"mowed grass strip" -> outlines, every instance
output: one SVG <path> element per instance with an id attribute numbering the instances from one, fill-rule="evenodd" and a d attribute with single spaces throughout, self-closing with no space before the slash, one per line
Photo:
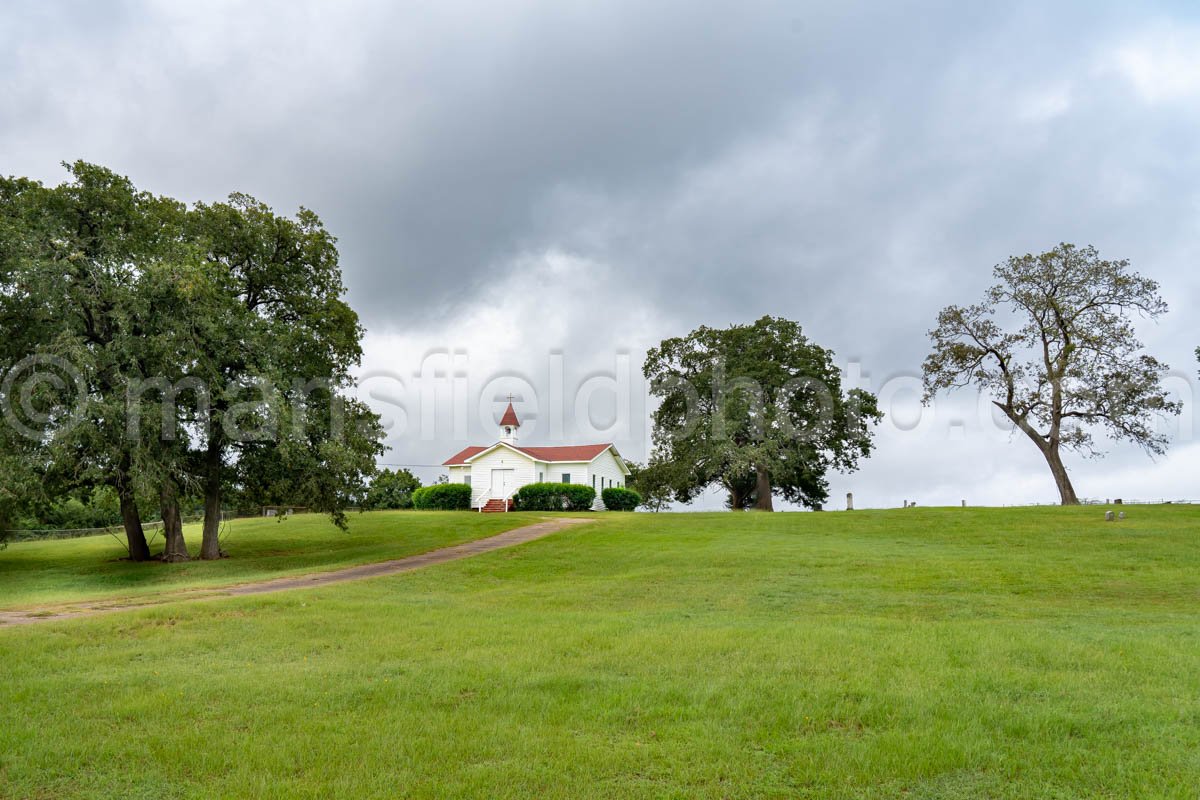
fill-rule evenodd
<path id="1" fill-rule="evenodd" d="M 136 564 L 122 559 L 128 554 L 122 542 L 109 536 L 13 543 L 0 552 L 0 609 L 22 608 L 40 604 L 135 597 L 181 589 L 218 586 L 390 560 L 482 538 L 543 519 L 547 515 L 386 511 L 348 514 L 348 531 L 340 531 L 322 514 L 301 514 L 288 517 L 236 519 L 228 522 L 221 542 L 233 557 L 216 561 L 194 561 L 177 564 L 150 563 Z M 194 553 L 200 545 L 200 525 L 185 526 L 185 537 Z M 161 551 L 161 537 L 157 539 L 151 550 Z"/>
<path id="2" fill-rule="evenodd" d="M 1099 509 L 921 510 L 816 514 L 616 515 L 518 547 L 398 576 L 278 595 L 163 607 L 93 619 L 0 631 L 6 678 L 0 685 L 0 797 L 672 797 L 947 798 L 1194 797 L 1200 776 L 1200 508 L 1138 508 L 1122 523 L 1104 523 Z"/>

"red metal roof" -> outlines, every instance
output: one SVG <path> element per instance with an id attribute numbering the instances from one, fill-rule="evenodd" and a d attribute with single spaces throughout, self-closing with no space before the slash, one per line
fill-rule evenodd
<path id="1" fill-rule="evenodd" d="M 551 462 L 586 462 L 592 460 L 611 446 L 610 442 L 597 444 L 562 446 L 526 447 L 508 445 L 538 461 Z M 444 466 L 463 465 L 472 457 L 494 446 L 470 446 L 459 452 L 443 463 Z"/>
<path id="2" fill-rule="evenodd" d="M 590 461 L 612 445 L 607 443 L 597 444 L 566 446 L 532 447 L 517 447 L 517 449 L 539 461 L 553 462 L 558 461 Z"/>
<path id="3" fill-rule="evenodd" d="M 459 465 L 465 464 L 467 459 L 489 448 L 479 446 L 469 446 L 442 463 L 444 466 Z"/>
<path id="4" fill-rule="evenodd" d="M 520 424 L 513 406 L 510 401 L 499 423 L 503 427 L 519 427 Z"/>

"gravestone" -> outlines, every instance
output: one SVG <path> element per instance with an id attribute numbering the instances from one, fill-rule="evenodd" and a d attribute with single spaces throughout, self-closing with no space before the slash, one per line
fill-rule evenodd
<path id="1" fill-rule="evenodd" d="M 1118 520 L 1122 520 L 1122 521 L 1126 519 L 1126 515 L 1124 511 L 1120 512 L 1118 516 Z"/>
<path id="2" fill-rule="evenodd" d="M 854 510 L 854 498 L 853 493 L 847 493 L 846 500 L 847 506 L 847 510 L 850 511 Z"/>
<path id="3" fill-rule="evenodd" d="M 1116 517 L 1114 512 L 1110 510 L 1105 513 L 1105 521 L 1110 522 L 1115 521 Z"/>

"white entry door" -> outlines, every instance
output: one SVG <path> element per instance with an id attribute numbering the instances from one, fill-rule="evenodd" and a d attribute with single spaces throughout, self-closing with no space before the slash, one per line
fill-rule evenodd
<path id="1" fill-rule="evenodd" d="M 493 469 L 491 472 L 491 484 L 490 497 L 496 499 L 503 499 L 508 497 L 515 489 L 515 469 Z"/>

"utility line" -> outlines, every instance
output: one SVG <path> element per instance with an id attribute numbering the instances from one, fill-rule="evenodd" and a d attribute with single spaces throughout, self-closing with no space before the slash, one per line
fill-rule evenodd
<path id="1" fill-rule="evenodd" d="M 381 466 L 398 467 L 412 468 L 413 467 L 421 468 L 428 467 L 435 468 L 447 466 L 443 464 L 408 464 L 388 462 L 377 462 L 377 464 Z"/>

